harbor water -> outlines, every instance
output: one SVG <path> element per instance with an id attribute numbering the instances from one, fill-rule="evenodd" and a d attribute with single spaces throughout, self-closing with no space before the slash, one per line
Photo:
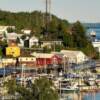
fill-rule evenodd
<path id="1" fill-rule="evenodd" d="M 94 27 L 87 29 L 87 34 L 89 35 L 93 30 L 96 34 L 96 39 L 99 40 L 100 40 L 100 25 L 98 29 L 98 27 L 96 28 L 97 27 L 93 28 Z"/>
<path id="2" fill-rule="evenodd" d="M 100 100 L 100 92 L 83 92 L 79 93 L 70 93 L 64 94 L 63 98 L 65 98 L 60 100 Z"/>

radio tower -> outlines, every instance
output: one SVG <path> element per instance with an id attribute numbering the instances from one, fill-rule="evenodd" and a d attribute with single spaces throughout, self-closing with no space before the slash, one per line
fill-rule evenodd
<path id="1" fill-rule="evenodd" d="M 51 9 L 51 0 L 49 0 L 49 20 L 51 21 L 52 20 Z"/>
<path id="2" fill-rule="evenodd" d="M 45 21 L 46 31 L 48 31 L 48 25 L 52 19 L 51 12 L 51 0 L 47 0 L 45 1 L 46 5 L 46 20 Z"/>

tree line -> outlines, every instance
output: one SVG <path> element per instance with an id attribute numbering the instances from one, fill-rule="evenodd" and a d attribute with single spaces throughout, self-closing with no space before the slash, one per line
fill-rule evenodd
<path id="1" fill-rule="evenodd" d="M 63 47 L 61 48 L 67 49 L 82 50 L 86 55 L 91 57 L 93 58 L 97 58 L 98 56 L 98 54 L 93 47 L 91 43 L 86 36 L 86 30 L 81 23 L 81 22 L 78 21 L 74 23 L 70 23 L 66 20 L 65 19 L 61 19 L 57 17 L 54 15 L 52 15 L 52 21 L 49 22 L 47 26 L 48 26 L 46 30 L 46 24 L 45 20 L 46 14 L 39 11 L 29 12 L 22 12 L 14 13 L 15 12 L 2 11 L 1 9 L 0 14 L 0 25 L 12 25 L 16 26 L 16 30 L 15 30 L 18 34 L 21 33 L 21 29 L 30 29 L 32 30 L 31 35 L 35 35 L 36 36 L 41 40 L 59 40 L 63 41 Z"/>

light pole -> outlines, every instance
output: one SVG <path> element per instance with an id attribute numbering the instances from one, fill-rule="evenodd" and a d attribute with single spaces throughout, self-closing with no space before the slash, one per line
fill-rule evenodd
<path id="1" fill-rule="evenodd" d="M 46 62 L 47 64 L 46 60 L 46 56 L 45 58 L 45 72 L 47 75 L 47 65 Z"/>
<path id="2" fill-rule="evenodd" d="M 64 75 L 66 72 L 66 56 L 63 56 L 63 65 Z"/>

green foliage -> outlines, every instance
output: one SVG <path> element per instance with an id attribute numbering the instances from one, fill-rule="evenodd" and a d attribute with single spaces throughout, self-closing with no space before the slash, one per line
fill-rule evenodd
<path id="1" fill-rule="evenodd" d="M 14 80 L 9 80 L 9 81 L 5 83 L 6 88 L 7 87 L 9 95 L 10 94 L 15 94 L 16 90 L 16 81 Z"/>
<path id="2" fill-rule="evenodd" d="M 6 83 L 6 87 L 8 88 L 8 93 L 9 93 L 13 95 L 14 95 L 16 90 L 17 94 L 18 92 L 20 96 L 18 100 L 58 100 L 58 94 L 54 88 L 53 90 L 54 85 L 53 85 L 52 81 L 48 80 L 47 78 L 43 77 L 44 78 L 40 78 L 36 80 L 35 80 L 34 84 L 29 88 L 26 88 L 22 86 L 18 85 L 19 86 L 15 85 L 15 81 L 13 80 L 11 80 Z"/>
<path id="3" fill-rule="evenodd" d="M 34 85 L 36 85 L 34 87 L 36 88 L 33 90 L 38 91 L 35 93 L 39 93 L 38 94 L 38 100 L 58 100 L 58 95 L 56 91 L 57 90 L 55 90 L 51 87 L 54 87 L 52 81 L 48 80 L 48 79 L 44 77 L 42 78 L 41 78 L 35 81 Z M 37 95 L 37 94 L 36 94 L 36 95 Z"/>
<path id="4" fill-rule="evenodd" d="M 4 56 L 3 55 L 2 48 L 0 48 L 0 57 Z"/>
<path id="5" fill-rule="evenodd" d="M 44 47 L 43 48 L 43 52 L 46 53 L 50 53 L 51 52 L 51 48 L 49 48 L 46 46 Z"/>
<path id="6" fill-rule="evenodd" d="M 15 32 L 14 31 L 14 29 L 9 27 L 7 29 L 8 34 L 9 33 Z"/>
<path id="7" fill-rule="evenodd" d="M 7 36 L 5 32 L 4 31 L 3 36 L 6 40 Z"/>
<path id="8" fill-rule="evenodd" d="M 88 55 L 94 58 L 95 58 L 97 54 L 93 47 L 92 46 L 92 45 L 88 40 L 85 33 L 86 33 L 85 29 L 79 21 L 75 22 L 77 23 L 69 24 L 67 20 L 62 20 L 53 15 L 52 16 L 52 20 L 49 24 L 48 22 L 48 29 L 46 32 L 45 23 L 46 23 L 45 20 L 44 15 L 45 17 L 45 13 L 39 12 L 40 11 L 29 12 L 31 13 L 27 12 L 23 12 L 15 13 L 3 11 L 0 11 L 0 25 L 11 25 L 16 26 L 16 31 L 19 32 L 20 32 L 20 30 L 24 28 L 29 29 L 31 29 L 32 30 L 31 35 L 39 36 L 40 40 L 45 40 L 49 41 L 56 40 L 62 40 L 63 42 L 64 49 L 65 48 L 73 48 L 84 51 L 84 53 L 86 53 Z M 26 36 L 22 36 L 22 37 L 24 40 Z M 93 50 L 89 51 L 88 46 L 91 49 Z M 49 48 L 45 48 L 44 51 L 48 51 L 49 50 L 45 50 Z M 91 55 L 92 53 L 92 56 Z"/>

